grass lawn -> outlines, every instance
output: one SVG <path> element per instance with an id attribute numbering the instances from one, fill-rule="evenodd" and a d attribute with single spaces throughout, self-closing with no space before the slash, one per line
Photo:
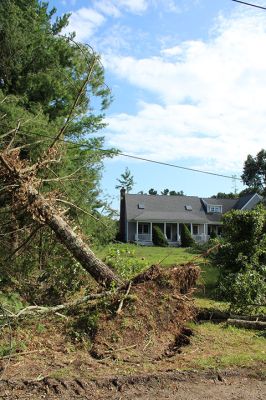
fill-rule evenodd
<path id="1" fill-rule="evenodd" d="M 189 262 L 198 255 L 194 253 L 189 249 L 170 247 L 165 248 L 161 247 L 143 246 L 131 244 L 113 244 L 105 247 L 101 247 L 97 249 L 94 249 L 96 253 L 99 258 L 104 259 L 112 250 L 120 251 L 121 255 L 125 255 L 127 254 L 122 252 L 126 249 L 136 258 L 140 260 L 145 260 L 148 265 L 160 264 L 164 266 Z"/>
<path id="2" fill-rule="evenodd" d="M 227 326 L 226 323 L 220 324 L 214 324 L 210 322 L 200 324 L 190 323 L 194 333 L 190 346 L 183 349 L 181 357 L 182 360 L 188 368 L 204 369 L 209 368 L 220 369 L 231 367 L 252 367 L 257 365 L 261 365 L 262 369 L 266 359 L 265 336 L 262 332 L 236 328 L 231 326 Z"/>
<path id="3" fill-rule="evenodd" d="M 123 260 L 125 265 L 130 265 L 135 260 L 141 264 L 139 270 L 131 272 L 138 272 L 152 265 L 159 264 L 165 267 L 176 264 L 184 264 L 190 262 L 196 262 L 201 268 L 202 272 L 198 283 L 198 287 L 195 293 L 196 302 L 197 306 L 207 308 L 212 308 L 221 310 L 225 310 L 228 306 L 228 304 L 224 302 L 219 302 L 215 300 L 217 282 L 219 275 L 218 269 L 211 265 L 193 249 L 187 248 L 167 247 L 169 248 L 143 246 L 131 244 L 114 244 L 104 247 L 94 249 L 97 256 L 114 267 L 116 267 L 114 260 L 118 259 Z M 125 278 L 130 278 L 131 271 Z"/>

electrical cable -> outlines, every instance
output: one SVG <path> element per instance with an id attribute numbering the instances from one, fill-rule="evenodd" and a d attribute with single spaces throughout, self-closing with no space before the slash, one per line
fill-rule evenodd
<path id="1" fill-rule="evenodd" d="M 238 0 L 232 0 L 232 1 L 242 4 L 253 7 L 261 9 L 266 10 L 266 7 L 265 7 L 251 3 L 246 2 Z"/>

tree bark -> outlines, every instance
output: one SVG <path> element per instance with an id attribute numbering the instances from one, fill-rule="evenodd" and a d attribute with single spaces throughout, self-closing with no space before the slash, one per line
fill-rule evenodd
<path id="1" fill-rule="evenodd" d="M 242 328 L 249 329 L 262 330 L 266 330 L 266 322 L 258 321 L 237 320 L 235 319 L 228 319 L 227 322 L 228 325 L 230 325 Z"/>
<path id="2" fill-rule="evenodd" d="M 30 210 L 32 214 L 51 228 L 60 242 L 66 247 L 73 256 L 90 275 L 101 285 L 109 287 L 112 283 L 121 284 L 122 282 L 108 266 L 95 256 L 87 244 L 81 239 L 79 235 L 75 233 L 71 227 L 64 218 L 59 215 L 58 211 L 47 202 L 42 195 L 38 193 L 36 189 L 29 185 L 28 191 Z"/>

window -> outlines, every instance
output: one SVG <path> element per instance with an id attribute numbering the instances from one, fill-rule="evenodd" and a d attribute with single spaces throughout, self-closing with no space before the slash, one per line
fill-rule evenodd
<path id="1" fill-rule="evenodd" d="M 188 211 L 192 211 L 192 206 L 190 205 L 185 205 L 185 209 Z"/>
<path id="2" fill-rule="evenodd" d="M 141 223 L 139 223 L 138 226 L 138 234 L 148 234 L 149 232 L 149 224 Z"/>
<path id="3" fill-rule="evenodd" d="M 144 204 L 140 203 L 138 205 L 138 209 L 145 209 L 145 208 Z"/>
<path id="4" fill-rule="evenodd" d="M 222 206 L 219 206 L 209 205 L 209 212 L 214 213 L 221 213 L 222 211 Z"/>
<path id="5" fill-rule="evenodd" d="M 193 235 L 198 235 L 199 233 L 199 225 L 193 225 L 192 229 Z"/>

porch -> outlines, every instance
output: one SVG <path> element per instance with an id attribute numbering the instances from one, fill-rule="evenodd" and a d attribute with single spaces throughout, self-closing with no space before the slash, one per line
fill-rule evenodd
<path id="1" fill-rule="evenodd" d="M 152 245 L 152 229 L 154 224 L 159 227 L 170 245 L 180 245 L 180 237 L 181 223 L 165 222 L 161 223 L 153 222 L 142 222 L 136 221 L 135 226 L 131 226 L 131 232 L 132 234 L 134 229 L 133 240 L 129 236 L 129 240 L 131 240 L 137 243 L 145 245 Z M 198 243 L 203 243 L 208 241 L 210 237 L 211 231 L 215 231 L 216 235 L 220 233 L 218 230 L 218 226 L 214 225 L 205 224 L 185 223 L 191 233 L 193 239 Z M 128 228 L 128 230 L 128 236 L 130 233 Z"/>

